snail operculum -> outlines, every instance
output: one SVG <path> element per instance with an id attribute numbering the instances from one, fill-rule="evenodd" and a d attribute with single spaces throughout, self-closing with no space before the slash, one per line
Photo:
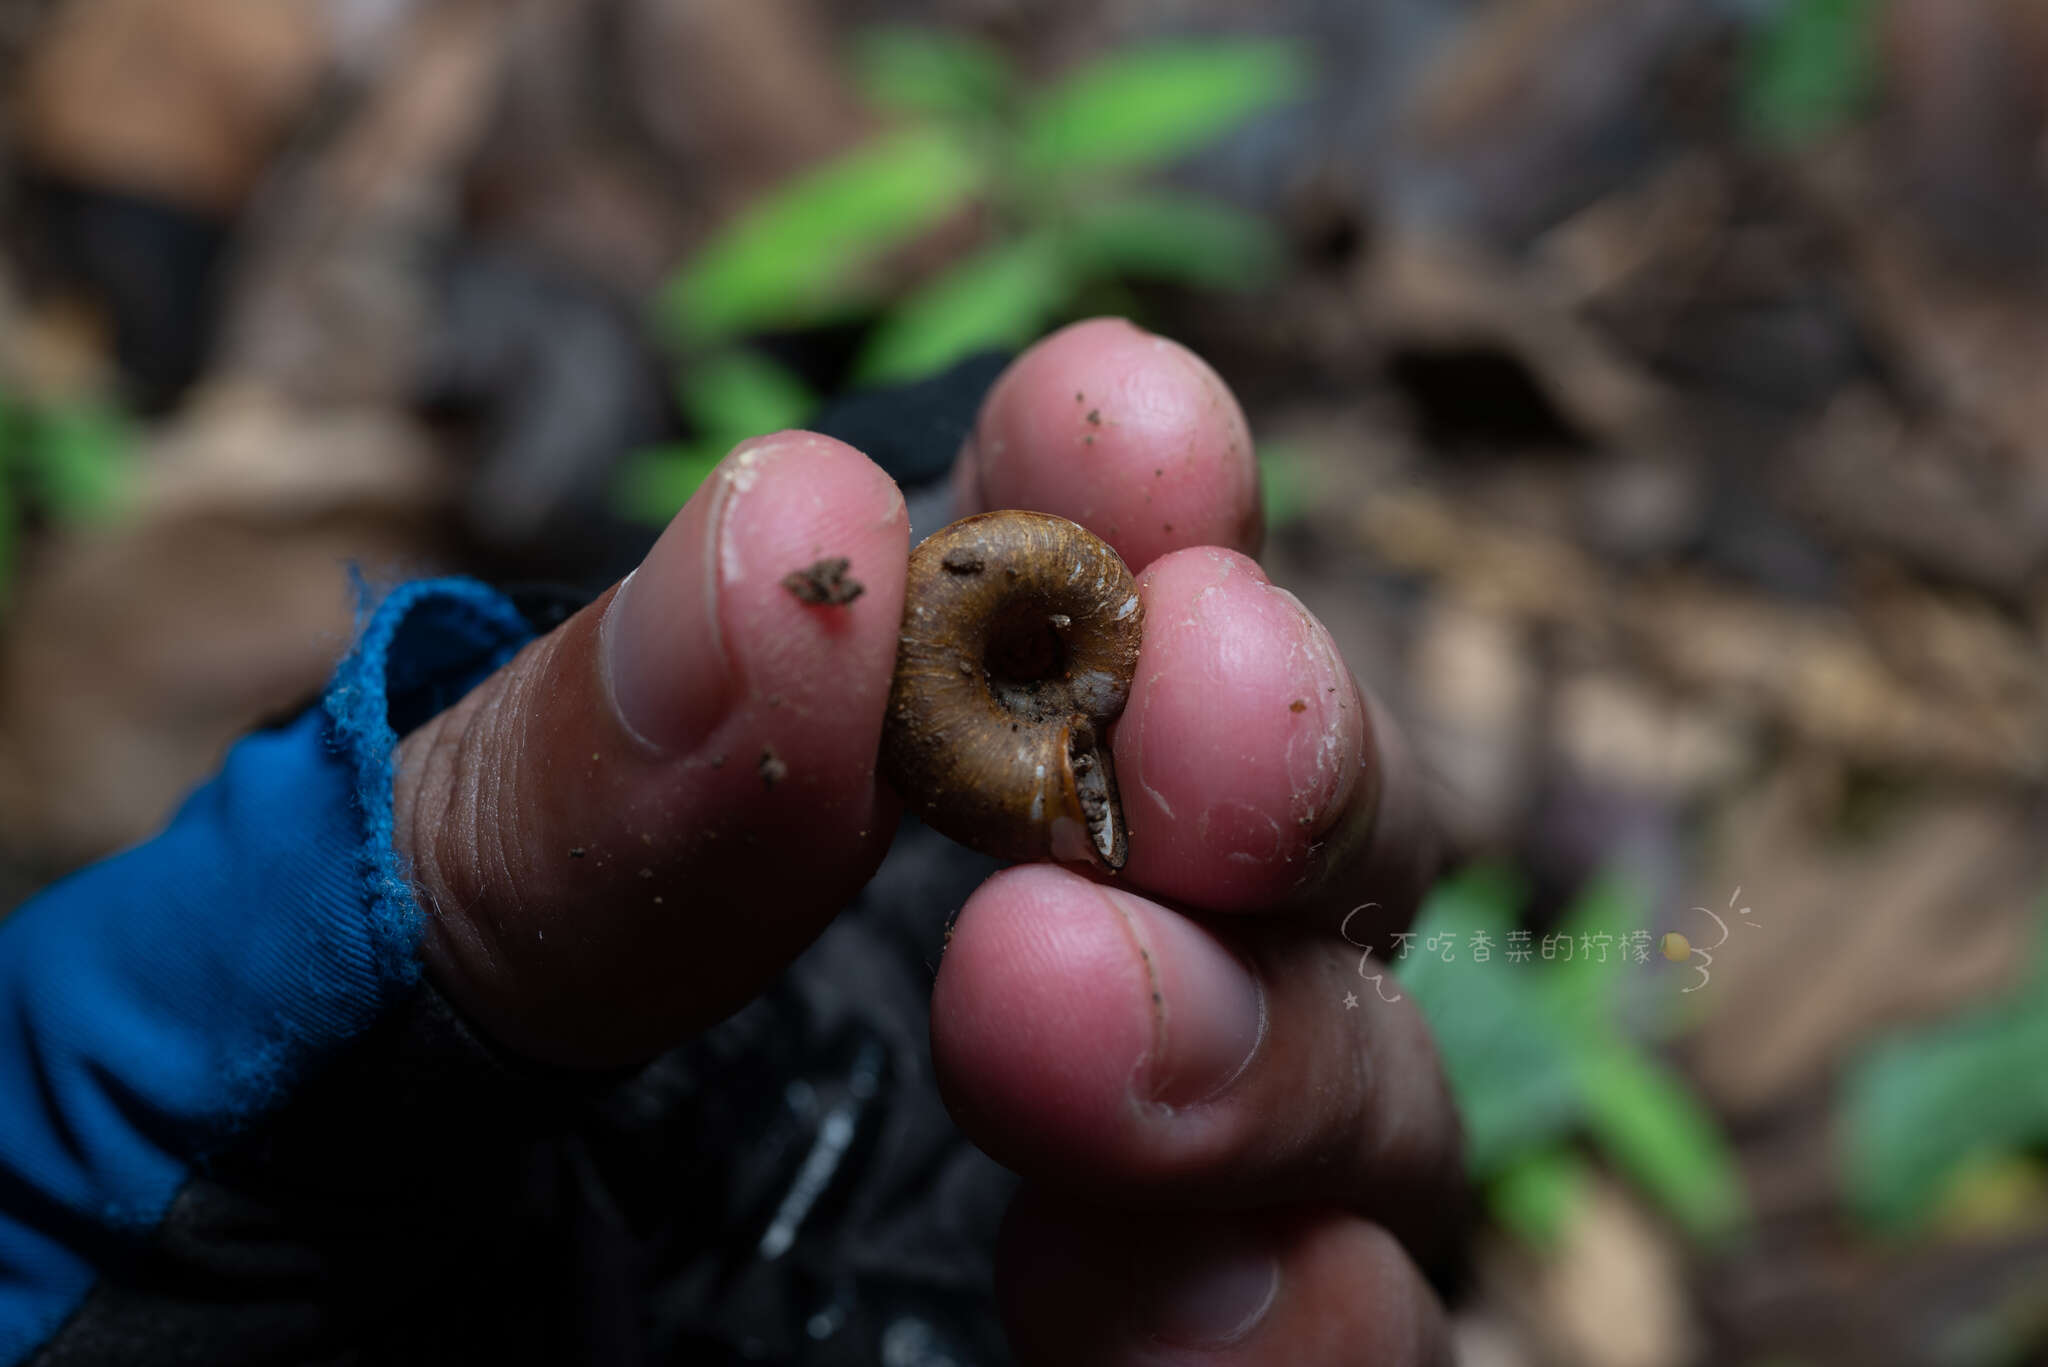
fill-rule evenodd
<path id="1" fill-rule="evenodd" d="M 1080 858 L 1091 858 L 1113 870 L 1121 869 L 1127 858 L 1128 843 L 1108 745 L 1098 744 L 1091 724 L 1083 719 L 1072 724 L 1066 739 L 1067 760 L 1066 777 L 1074 805 L 1080 815 L 1087 845 Z M 1072 858 L 1056 852 L 1055 858 Z M 1060 834 L 1055 832 L 1056 846 Z"/>
<path id="2" fill-rule="evenodd" d="M 1074 523 L 1044 514 L 1012 511 L 967 518 L 931 536 L 912 553 L 907 602 L 885 736 L 885 761 L 892 781 L 928 823 L 968 845 L 1009 858 L 1055 858 L 1121 869 L 1129 846 L 1104 729 L 1122 711 L 1134 672 L 1142 622 L 1135 582 L 1113 550 Z"/>

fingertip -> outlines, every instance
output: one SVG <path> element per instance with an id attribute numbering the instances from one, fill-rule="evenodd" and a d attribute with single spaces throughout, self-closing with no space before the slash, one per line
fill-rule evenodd
<path id="1" fill-rule="evenodd" d="M 890 478 L 857 450 L 833 438 L 787 430 L 742 442 L 720 463 L 616 594 L 601 625 L 607 691 L 624 729 L 656 755 L 687 755 L 770 698 L 802 709 L 812 692 L 828 687 L 846 714 L 879 718 L 900 618 L 908 528 L 902 494 Z"/>
<path id="2" fill-rule="evenodd" d="M 804 834 L 811 863 L 836 868 L 850 851 L 886 843 L 874 820 L 878 789 L 875 764 L 903 608 L 909 529 L 902 493 L 885 472 L 849 445 L 813 432 L 774 433 L 738 447 L 722 469 L 729 488 L 716 566 L 720 631 L 732 666 L 734 704 L 706 746 L 741 761 L 722 776 L 738 810 L 753 809 L 774 827 Z"/>
<path id="3" fill-rule="evenodd" d="M 935 986 L 932 1007 L 932 1049 L 942 1095 L 965 1132 L 998 1150 L 1008 1141 L 1035 1152 L 1084 1152 L 1118 1132 L 1133 1072 L 1152 1049 L 1151 1016 L 1144 1006 L 1152 992 L 1128 926 L 1103 903 L 1101 887 L 1057 865 L 1017 865 L 996 875 L 972 895 L 955 924 Z M 1023 1156 L 1021 1148 L 1006 1155 L 1014 1164 Z"/>
<path id="4" fill-rule="evenodd" d="M 848 444 L 811 432 L 786 430 L 738 446 L 718 471 L 727 488 L 727 514 L 716 566 L 726 629 L 745 624 L 763 635 L 787 635 L 789 644 L 827 638 L 856 624 L 887 622 L 891 662 L 908 546 L 908 521 L 902 491 L 884 471 Z"/>
<path id="5" fill-rule="evenodd" d="M 1210 910 L 1247 910 L 1278 906 L 1311 874 L 1322 842 L 1359 796 L 1372 736 L 1358 689 L 1326 629 L 1288 592 L 1271 584 L 1249 557 L 1207 546 L 1172 553 L 1149 568 L 1140 581 L 1148 624 L 1130 701 L 1114 733 L 1115 758 L 1132 845 L 1126 876 L 1137 886 Z"/>
<path id="6" fill-rule="evenodd" d="M 1246 418 L 1228 387 L 1207 363 L 1179 343 L 1145 332 L 1121 318 L 1096 318 L 1071 325 L 1042 340 L 1014 362 L 990 392 L 963 460 L 973 471 L 956 489 L 979 500 L 962 512 L 1008 507 L 1030 508 L 1068 517 L 1101 535 L 1135 568 L 1177 548 L 1208 543 L 1254 553 L 1263 538 L 1255 455 Z"/>

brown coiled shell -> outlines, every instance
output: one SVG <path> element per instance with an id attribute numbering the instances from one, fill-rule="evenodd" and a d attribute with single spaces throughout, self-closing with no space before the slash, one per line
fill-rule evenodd
<path id="1" fill-rule="evenodd" d="M 910 555 L 905 612 L 883 741 L 884 773 L 925 823 L 970 847 L 1013 860 L 1059 859 L 1121 869 L 1129 843 L 1107 742 L 1107 728 L 1127 702 L 1138 655 L 1143 615 L 1135 578 L 1113 549 L 1074 522 L 1047 514 L 1010 510 L 965 518 L 928 537 Z"/>

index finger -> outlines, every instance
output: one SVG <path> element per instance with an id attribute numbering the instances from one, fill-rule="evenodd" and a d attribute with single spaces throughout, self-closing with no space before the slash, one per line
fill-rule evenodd
<path id="1" fill-rule="evenodd" d="M 956 516 L 1012 507 L 1068 517 L 1109 542 L 1135 572 L 1172 550 L 1207 544 L 1256 554 L 1263 532 L 1254 447 L 1243 412 L 1221 378 L 1187 348 L 1112 317 L 1075 323 L 1034 345 L 1011 365 L 992 387 L 955 470 Z"/>

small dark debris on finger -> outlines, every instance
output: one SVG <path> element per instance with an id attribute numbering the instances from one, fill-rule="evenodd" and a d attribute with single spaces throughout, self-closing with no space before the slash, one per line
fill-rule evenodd
<path id="1" fill-rule="evenodd" d="M 788 775 L 788 765 L 779 758 L 771 746 L 764 746 L 758 763 L 757 770 L 765 788 L 772 790 Z"/>
<path id="2" fill-rule="evenodd" d="M 851 603 L 864 592 L 864 584 L 848 575 L 850 560 L 844 557 L 822 558 L 806 568 L 787 574 L 780 583 L 803 604 L 814 606 L 843 606 Z"/>

